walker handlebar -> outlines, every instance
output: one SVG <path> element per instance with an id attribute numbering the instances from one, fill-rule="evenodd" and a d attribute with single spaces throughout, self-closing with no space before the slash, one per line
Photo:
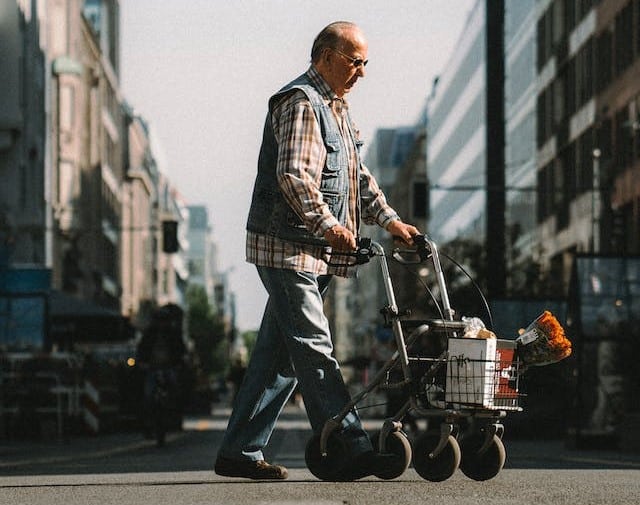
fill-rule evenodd
<path id="1" fill-rule="evenodd" d="M 331 255 L 344 257 L 353 260 L 344 262 L 328 261 L 328 266 L 341 266 L 343 267 L 361 265 L 369 262 L 371 258 L 377 255 L 384 255 L 384 251 L 380 245 L 366 237 L 360 237 L 357 241 L 357 248 L 353 251 L 332 251 Z M 393 254 L 394 259 L 400 263 L 405 264 L 418 264 L 424 262 L 430 257 L 432 248 L 431 241 L 424 235 L 413 235 L 414 248 L 408 249 L 394 249 Z M 414 259 L 408 259 L 408 255 L 418 256 Z"/>

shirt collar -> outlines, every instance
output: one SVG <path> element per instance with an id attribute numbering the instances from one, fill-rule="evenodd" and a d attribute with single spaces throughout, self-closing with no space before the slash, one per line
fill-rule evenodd
<path id="1" fill-rule="evenodd" d="M 307 75 L 320 94 L 329 102 L 336 100 L 342 102 L 346 107 L 347 103 L 343 98 L 339 98 L 329 85 L 324 79 L 318 71 L 316 67 L 312 64 L 307 71 Z"/>

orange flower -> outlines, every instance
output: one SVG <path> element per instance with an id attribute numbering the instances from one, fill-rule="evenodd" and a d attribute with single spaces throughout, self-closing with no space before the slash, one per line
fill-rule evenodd
<path id="1" fill-rule="evenodd" d="M 562 327 L 555 317 L 548 311 L 544 311 L 537 319 L 533 321 L 521 335 L 516 340 L 518 347 L 519 356 L 526 365 L 541 366 L 557 362 L 569 356 L 572 352 L 571 343 L 565 335 Z"/>
<path id="2" fill-rule="evenodd" d="M 564 330 L 558 321 L 552 313 L 545 310 L 541 316 L 536 321 L 538 326 L 546 335 L 549 341 L 549 346 L 560 359 L 563 359 L 567 357 L 571 354 L 571 343 L 565 335 Z"/>

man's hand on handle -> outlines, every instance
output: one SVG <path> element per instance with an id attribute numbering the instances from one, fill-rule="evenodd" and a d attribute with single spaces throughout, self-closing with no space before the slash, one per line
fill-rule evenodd
<path id="1" fill-rule="evenodd" d="M 413 236 L 421 234 L 420 232 L 415 226 L 405 223 L 400 220 L 393 220 L 385 229 L 393 236 L 395 240 L 399 240 L 404 244 L 408 246 L 414 245 Z"/>
<path id="2" fill-rule="evenodd" d="M 340 225 L 336 225 L 325 232 L 324 237 L 327 241 L 334 251 L 355 251 L 357 247 L 356 237 L 345 227 Z M 394 220 L 386 228 L 389 233 L 393 236 L 395 240 L 399 241 L 408 246 L 414 245 L 413 240 L 413 236 L 420 234 L 420 231 L 414 226 L 403 222 L 399 220 Z"/>
<path id="3" fill-rule="evenodd" d="M 336 225 L 325 232 L 324 237 L 335 252 L 336 251 L 354 251 L 357 247 L 355 236 L 345 227 L 340 225 Z"/>

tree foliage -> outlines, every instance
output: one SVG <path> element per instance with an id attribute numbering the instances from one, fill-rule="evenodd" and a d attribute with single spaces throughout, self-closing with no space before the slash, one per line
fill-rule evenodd
<path id="1" fill-rule="evenodd" d="M 250 330 L 243 332 L 242 337 L 245 345 L 247 349 L 248 356 L 250 356 L 255 346 L 258 331 L 254 330 Z"/>
<path id="2" fill-rule="evenodd" d="M 225 335 L 224 324 L 220 317 L 215 314 L 203 286 L 193 285 L 187 291 L 188 322 L 189 336 L 194 344 L 194 350 L 203 372 L 207 374 L 218 372 L 225 364 L 221 362 L 221 355 L 225 353 L 219 348 L 225 344 Z"/>
<path id="3" fill-rule="evenodd" d="M 483 298 L 486 292 L 486 277 L 485 246 L 480 242 L 465 238 L 457 238 L 441 246 L 441 262 L 452 306 L 459 316 L 473 316 L 483 318 L 487 316 Z"/>

